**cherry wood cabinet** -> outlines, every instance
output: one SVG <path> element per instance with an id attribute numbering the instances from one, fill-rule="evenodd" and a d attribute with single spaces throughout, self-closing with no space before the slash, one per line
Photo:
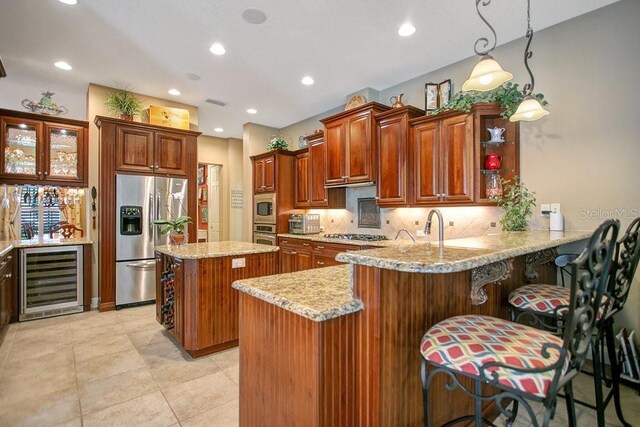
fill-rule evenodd
<path id="1" fill-rule="evenodd" d="M 99 151 L 100 164 L 98 193 L 99 197 L 98 209 L 100 245 L 98 262 L 100 274 L 100 302 L 99 309 L 102 311 L 115 309 L 115 234 L 117 230 L 115 204 L 115 176 L 119 173 L 170 176 L 179 176 L 187 179 L 188 188 L 187 201 L 187 210 L 192 217 L 197 209 L 197 138 L 201 132 L 183 130 L 101 116 L 96 116 L 95 122 L 99 130 Z M 197 223 L 188 224 L 188 234 L 190 243 L 197 241 Z"/>
<path id="2" fill-rule="evenodd" d="M 346 188 L 325 188 L 325 180 L 326 160 L 325 155 L 326 145 L 324 139 L 324 133 L 321 131 L 307 136 L 308 148 L 298 151 L 296 155 L 296 164 L 294 180 L 295 182 L 295 194 L 294 207 L 299 209 L 312 208 L 326 208 L 341 209 L 346 207 Z"/>
<path id="3" fill-rule="evenodd" d="M 370 182 L 376 180 L 378 157 L 376 151 L 376 140 L 377 130 L 374 118 L 375 114 L 388 110 L 390 107 L 374 102 L 370 102 L 359 107 L 339 113 L 321 120 L 325 127 L 324 133 L 326 148 L 325 156 L 326 162 L 325 185 L 330 186 Z"/>
<path id="4" fill-rule="evenodd" d="M 88 183 L 88 122 L 57 117 L 0 109 L 0 166 L 0 184 L 25 184 L 86 187 Z"/>
<path id="5" fill-rule="evenodd" d="M 400 108 L 395 108 L 382 113 L 376 114 L 375 118 L 377 123 L 377 151 L 379 158 L 376 188 L 377 192 L 376 199 L 379 206 L 385 207 L 406 206 L 412 202 L 411 197 L 408 162 L 409 146 L 409 120 L 424 115 L 424 111 L 411 106 L 407 106 Z"/>
<path id="6" fill-rule="evenodd" d="M 276 191 L 276 176 L 275 166 L 276 168 L 275 154 L 270 154 L 263 157 L 256 158 L 253 165 L 254 194 L 259 193 L 272 192 Z"/>
<path id="7" fill-rule="evenodd" d="M 13 317 L 18 314 L 13 312 L 17 307 L 17 289 L 15 277 L 15 267 L 16 263 L 14 259 L 13 251 L 9 251 L 8 253 L 0 257 L 0 343 L 1 345 L 10 323 Z"/>
<path id="8" fill-rule="evenodd" d="M 116 171 L 150 174 L 175 175 L 187 176 L 187 154 L 188 137 L 183 134 L 144 128 L 133 124 L 129 125 L 122 125 L 118 127 L 116 139 Z"/>
<path id="9" fill-rule="evenodd" d="M 367 248 L 365 246 L 342 244 L 320 242 L 302 238 L 297 239 L 293 238 L 278 237 L 278 246 L 280 247 L 279 256 L 279 261 L 280 273 L 287 273 L 305 270 L 313 268 L 320 268 L 344 264 L 334 259 L 338 253 L 363 249 Z"/>

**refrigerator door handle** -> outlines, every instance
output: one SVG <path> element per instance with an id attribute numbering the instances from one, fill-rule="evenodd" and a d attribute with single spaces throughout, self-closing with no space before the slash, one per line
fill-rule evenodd
<path id="1" fill-rule="evenodd" d="M 126 263 L 127 267 L 137 268 L 146 269 L 155 268 L 155 260 L 153 261 L 140 262 L 132 263 Z"/>
<path id="2" fill-rule="evenodd" d="M 155 217 L 156 215 L 156 220 L 161 219 L 160 217 L 160 213 L 161 197 L 160 193 L 158 191 L 156 198 L 156 210 Z M 157 228 L 155 231 L 155 240 L 157 246 L 158 237 L 157 234 Z"/>
<path id="3" fill-rule="evenodd" d="M 149 234 L 148 241 L 151 243 L 153 240 L 153 235 L 154 235 L 153 231 L 155 230 L 155 226 L 153 223 L 153 197 L 152 193 L 150 193 L 148 199 L 148 228 L 149 232 L 147 233 Z"/>

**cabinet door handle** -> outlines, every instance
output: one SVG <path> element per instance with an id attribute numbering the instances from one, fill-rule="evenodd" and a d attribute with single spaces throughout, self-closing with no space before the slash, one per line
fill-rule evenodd
<path id="1" fill-rule="evenodd" d="M 349 176 L 343 176 L 340 178 L 345 179 L 349 178 L 347 177 Z"/>
<path id="2" fill-rule="evenodd" d="M 49 174 L 46 170 L 43 174 L 45 177 L 49 175 Z"/>
<path id="3" fill-rule="evenodd" d="M 309 243 L 302 243 L 304 247 L 305 246 L 309 246 Z"/>
<path id="4" fill-rule="evenodd" d="M 295 251 L 291 252 L 291 255 L 297 255 L 297 253 L 298 252 Z"/>
<path id="5" fill-rule="evenodd" d="M 10 261 L 14 258 L 13 257 L 12 255 L 8 255 L 7 258 L 8 261 Z"/>
<path id="6" fill-rule="evenodd" d="M 281 240 L 281 242 L 279 243 L 284 244 L 288 244 L 288 241 L 286 240 Z"/>
<path id="7" fill-rule="evenodd" d="M 320 265 L 324 265 L 325 263 L 321 261 L 317 261 L 317 264 Z"/>
<path id="8" fill-rule="evenodd" d="M 315 248 L 319 250 L 324 249 L 324 246 L 318 246 Z"/>
<path id="9" fill-rule="evenodd" d="M 152 166 L 149 166 L 149 169 L 154 170 L 154 165 L 150 165 Z"/>
<path id="10" fill-rule="evenodd" d="M 12 277 L 12 273 L 7 273 L 9 274 L 5 274 L 5 278 L 10 279 Z"/>
<path id="11" fill-rule="evenodd" d="M 40 178 L 42 176 L 42 172 L 38 171 L 37 174 L 38 177 Z"/>

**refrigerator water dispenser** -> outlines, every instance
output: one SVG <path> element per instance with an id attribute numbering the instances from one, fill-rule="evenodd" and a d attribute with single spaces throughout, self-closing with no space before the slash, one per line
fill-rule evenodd
<path id="1" fill-rule="evenodd" d="M 120 211 L 120 235 L 138 235 L 142 234 L 142 206 L 121 206 Z"/>

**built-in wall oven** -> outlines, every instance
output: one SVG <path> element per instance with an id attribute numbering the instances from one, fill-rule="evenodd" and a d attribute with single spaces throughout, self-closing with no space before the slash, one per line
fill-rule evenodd
<path id="1" fill-rule="evenodd" d="M 254 224 L 276 224 L 276 193 L 267 193 L 265 194 L 258 194 L 254 195 Z"/>
<path id="2" fill-rule="evenodd" d="M 273 246 L 277 245 L 276 244 L 276 224 L 254 224 L 253 242 L 255 243 Z"/>

